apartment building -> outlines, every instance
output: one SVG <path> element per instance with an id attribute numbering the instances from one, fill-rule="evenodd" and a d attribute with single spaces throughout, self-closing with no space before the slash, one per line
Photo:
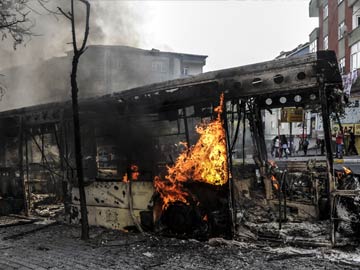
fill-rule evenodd
<path id="1" fill-rule="evenodd" d="M 309 4 L 309 16 L 318 18 L 319 22 L 319 26 L 312 31 L 309 36 L 309 51 L 314 52 L 321 50 L 331 50 L 335 51 L 337 56 L 339 67 L 343 77 L 344 87 L 344 91 L 349 97 L 350 102 L 345 109 L 345 115 L 341 119 L 341 124 L 347 128 L 352 127 L 355 131 L 355 135 L 357 135 L 357 141 L 358 149 L 360 149 L 360 108 L 359 104 L 360 96 L 360 81 L 358 78 L 360 66 L 360 0 L 311 0 Z M 338 130 L 338 125 L 334 121 L 333 126 L 333 131 Z"/>
<path id="2" fill-rule="evenodd" d="M 79 93 L 81 98 L 93 97 L 158 82 L 199 74 L 203 72 L 203 68 L 206 63 L 207 56 L 173 52 L 166 52 L 155 49 L 147 50 L 133 47 L 123 46 L 91 45 L 80 59 L 78 74 Z M 62 56 L 52 58 L 29 65 L 17 66 L 0 71 L 0 111 L 52 102 L 58 102 L 70 99 L 70 78 L 72 55 L 71 51 Z"/>

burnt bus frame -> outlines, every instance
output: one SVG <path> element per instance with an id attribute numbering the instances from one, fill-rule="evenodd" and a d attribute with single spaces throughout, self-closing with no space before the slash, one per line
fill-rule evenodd
<path id="1" fill-rule="evenodd" d="M 334 189 L 333 170 L 333 158 L 331 146 L 330 121 L 329 116 L 331 112 L 331 96 L 342 87 L 342 81 L 337 62 L 336 56 L 333 51 L 321 51 L 300 57 L 281 59 L 255 64 L 233 68 L 209 72 L 194 76 L 152 84 L 97 97 L 79 100 L 81 117 L 82 122 L 88 117 L 114 109 L 121 115 L 129 114 L 137 111 L 136 108 L 141 108 L 141 112 L 155 113 L 181 110 L 188 106 L 201 106 L 205 104 L 218 104 L 220 93 L 224 93 L 226 102 L 235 102 L 239 104 L 251 100 L 256 108 L 255 117 L 260 117 L 259 113 L 261 109 L 280 108 L 286 106 L 303 107 L 310 103 L 320 105 L 323 118 L 327 161 L 328 180 L 326 184 L 326 190 L 329 200 Z M 19 135 L 19 156 L 23 158 L 23 138 L 29 131 L 44 125 L 53 126 L 57 131 L 59 151 L 63 153 L 68 150 L 69 127 L 65 124 L 72 114 L 70 101 L 47 104 L 0 112 L 0 122 L 3 127 L 10 122 L 13 130 Z M 264 171 L 267 158 L 263 129 L 262 125 L 258 123 L 255 141 L 257 145 L 257 158 L 260 171 Z M 232 219 L 232 227 L 230 231 L 234 232 L 235 222 L 233 196 L 233 180 L 229 178 L 229 209 Z M 27 164 L 20 158 L 18 167 L 20 176 L 24 182 Z M 66 175 L 70 177 L 67 162 L 61 153 L 61 169 L 66 171 Z M 299 103 L 293 99 L 298 94 L 303 98 Z M 285 105 L 279 101 L 283 96 L 287 101 Z M 24 208 L 28 209 L 28 200 L 24 199 Z M 65 204 L 67 191 L 65 182 L 64 188 Z M 231 153 L 229 153 L 229 167 L 231 171 Z M 23 184 L 25 198 L 27 192 Z M 271 105 L 267 100 L 272 99 Z M 315 99 L 309 97 L 313 95 Z"/>

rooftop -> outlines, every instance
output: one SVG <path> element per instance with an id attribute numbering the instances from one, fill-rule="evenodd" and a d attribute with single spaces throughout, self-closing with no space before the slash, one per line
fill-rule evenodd
<path id="1" fill-rule="evenodd" d="M 122 52 L 133 53 L 149 54 L 158 55 L 170 55 L 179 56 L 192 57 L 196 57 L 201 59 L 205 59 L 209 56 L 205 55 L 202 55 L 185 53 L 173 52 L 165 51 L 161 51 L 158 49 L 153 48 L 150 50 L 143 49 L 129 46 L 117 45 L 89 45 L 87 50 L 112 50 L 116 51 L 117 50 Z M 72 51 L 68 51 L 67 54 L 72 54 Z"/>

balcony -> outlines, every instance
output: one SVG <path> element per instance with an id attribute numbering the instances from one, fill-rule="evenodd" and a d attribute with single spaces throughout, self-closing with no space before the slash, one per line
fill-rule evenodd
<path id="1" fill-rule="evenodd" d="M 319 29 L 318 27 L 316 28 L 310 33 L 309 37 L 309 41 L 311 42 L 318 39 L 319 35 Z"/>
<path id="2" fill-rule="evenodd" d="M 309 4 L 309 16 L 312 17 L 319 17 L 319 0 L 311 0 Z"/>
<path id="3" fill-rule="evenodd" d="M 351 7 L 359 1 L 360 0 L 348 0 L 348 6 Z"/>
<path id="4" fill-rule="evenodd" d="M 357 42 L 360 41 L 360 27 L 358 27 L 356 28 L 349 33 L 349 46 L 351 46 Z"/>

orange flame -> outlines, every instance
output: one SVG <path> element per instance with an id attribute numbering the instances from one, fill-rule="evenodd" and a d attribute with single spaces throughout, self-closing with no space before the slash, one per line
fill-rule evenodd
<path id="1" fill-rule="evenodd" d="M 134 181 L 138 180 L 140 174 L 139 172 L 139 168 L 138 166 L 133 164 L 133 165 L 130 166 L 131 172 L 131 179 Z M 123 182 L 129 182 L 128 174 L 126 173 L 125 173 L 122 179 Z"/>
<path id="2" fill-rule="evenodd" d="M 131 168 L 130 166 L 132 173 L 131 172 L 132 178 L 133 181 L 138 180 L 140 174 L 139 171 L 139 167 L 136 165 L 131 165 Z"/>
<path id="3" fill-rule="evenodd" d="M 214 185 L 224 185 L 228 180 L 228 167 L 227 158 L 226 135 L 221 118 L 221 114 L 223 110 L 224 98 L 222 93 L 220 100 L 220 105 L 213 110 L 217 113 L 217 118 L 207 125 L 203 124 L 195 128 L 200 137 L 196 144 L 184 150 L 179 156 L 173 166 L 167 168 L 168 173 L 163 181 L 160 177 L 155 177 L 154 184 L 157 191 L 160 195 L 163 201 L 163 209 L 166 209 L 169 204 L 179 201 L 188 204 L 189 193 L 183 187 L 183 182 L 192 181 L 203 182 Z"/>
<path id="4" fill-rule="evenodd" d="M 279 190 L 279 185 L 277 180 L 275 176 L 273 175 L 272 174 L 271 178 L 273 185 L 276 190 Z"/>
<path id="5" fill-rule="evenodd" d="M 343 167 L 344 172 L 347 176 L 348 175 L 352 173 L 352 170 L 344 166 Z"/>

